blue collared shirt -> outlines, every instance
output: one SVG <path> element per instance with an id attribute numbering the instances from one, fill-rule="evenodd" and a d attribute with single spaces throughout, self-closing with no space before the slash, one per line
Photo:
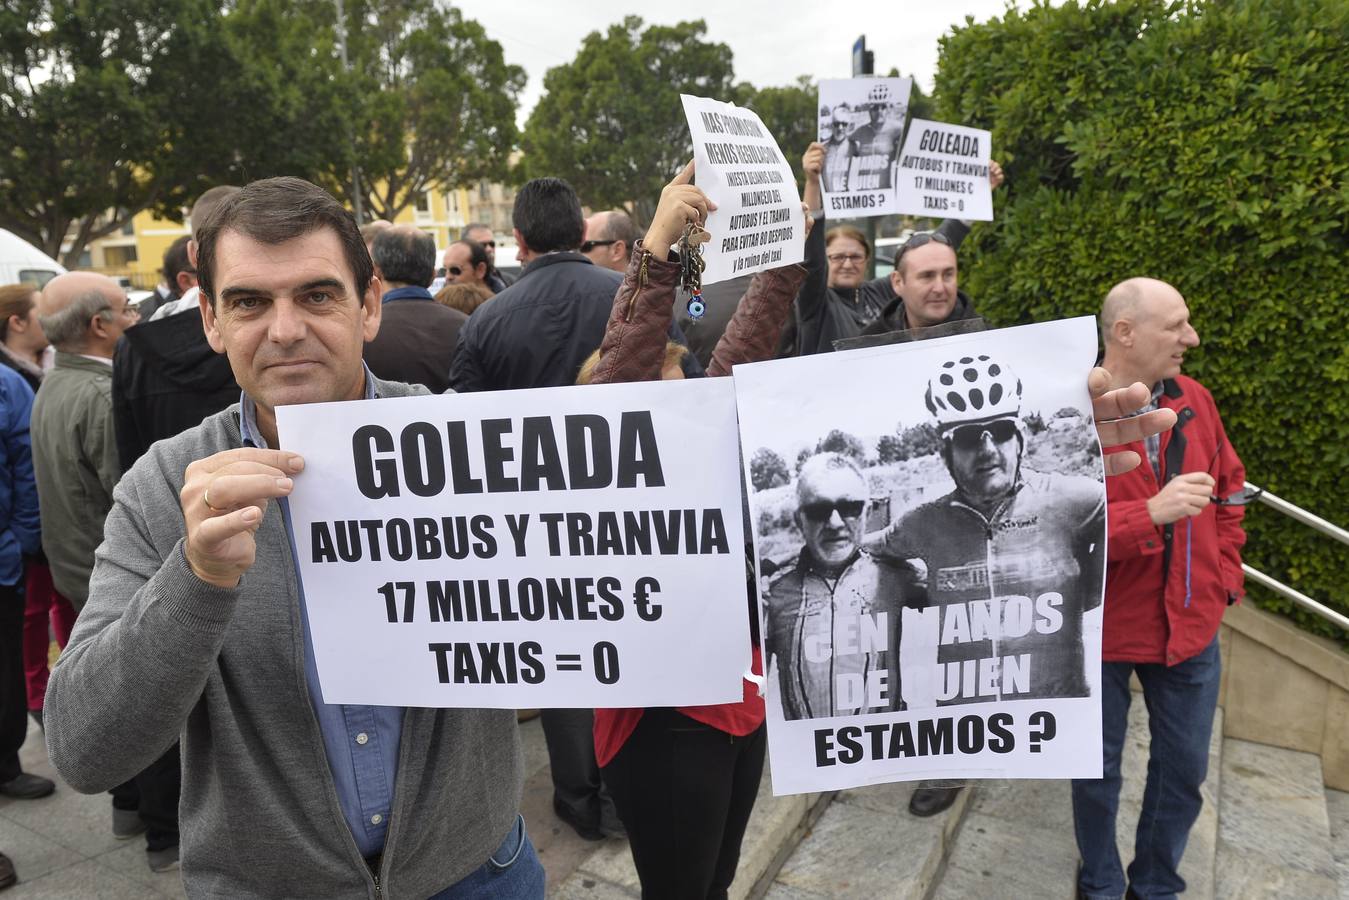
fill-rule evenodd
<path id="1" fill-rule="evenodd" d="M 395 783 L 404 709 L 397 707 L 325 704 L 322 696 L 309 627 L 304 587 L 298 569 L 296 573 L 305 643 L 305 671 L 308 693 L 321 733 L 343 815 L 362 855 L 368 857 L 382 852 L 389 823 Z M 240 433 L 246 446 L 267 448 L 266 442 L 257 429 L 255 403 L 245 394 L 240 395 Z M 279 503 L 293 557 L 296 553 L 288 501 L 281 497 Z M 366 399 L 376 398 L 373 375 L 365 369 Z"/>
<path id="2" fill-rule="evenodd" d="M 391 290 L 385 293 L 382 298 L 383 302 L 412 299 L 423 300 L 435 300 L 429 289 L 420 286 L 410 285 Z"/>

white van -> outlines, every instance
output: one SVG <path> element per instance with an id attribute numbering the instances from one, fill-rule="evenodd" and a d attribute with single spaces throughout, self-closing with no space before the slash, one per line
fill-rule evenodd
<path id="1" fill-rule="evenodd" d="M 12 284 L 24 282 L 34 283 L 40 288 L 53 277 L 67 271 L 62 265 L 25 241 L 7 230 L 0 229 L 0 284 Z"/>

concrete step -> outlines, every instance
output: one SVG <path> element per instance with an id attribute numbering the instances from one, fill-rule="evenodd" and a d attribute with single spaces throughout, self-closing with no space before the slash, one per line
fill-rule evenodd
<path id="1" fill-rule="evenodd" d="M 773 797 L 768 771 L 765 767 L 755 807 L 748 826 L 735 879 L 730 891 L 731 900 L 761 897 L 779 869 L 829 804 L 832 795 L 813 794 L 784 797 Z M 614 900 L 640 897 L 640 885 L 626 841 L 610 840 L 591 845 L 593 849 L 555 888 L 550 877 L 548 897 L 560 900 Z"/>
<path id="2" fill-rule="evenodd" d="M 1003 896 L 1074 897 L 1078 854 L 1073 832 L 1070 781 L 1005 780 L 980 782 L 933 897 L 948 900 L 959 898 Z M 1218 825 L 1217 802 L 1221 773 L 1222 711 L 1218 709 L 1210 749 L 1209 776 L 1203 789 L 1205 804 L 1191 836 L 1180 870 L 1187 883 L 1187 897 L 1209 900 L 1214 897 L 1214 867 Z M 1123 761 L 1123 780 L 1117 824 L 1117 841 L 1124 866 L 1130 862 L 1146 778 L 1149 737 L 1146 708 L 1140 694 L 1133 695 Z"/>
<path id="3" fill-rule="evenodd" d="M 1332 853 L 1336 866 L 1340 900 L 1349 900 L 1349 793 L 1327 789 L 1326 796 L 1332 847 Z"/>
<path id="4" fill-rule="evenodd" d="M 797 900 L 850 897 L 922 898 L 936 878 L 970 800 L 971 791 L 962 790 L 951 808 L 931 818 L 918 818 L 908 814 L 907 807 L 913 784 L 889 784 L 842 791 L 781 868 L 766 894 L 767 900 Z"/>
<path id="5" fill-rule="evenodd" d="M 1335 900 L 1340 896 L 1321 763 L 1315 755 L 1228 738 L 1223 748 L 1216 882 L 1217 896 L 1224 898 L 1296 897 L 1300 900 Z"/>

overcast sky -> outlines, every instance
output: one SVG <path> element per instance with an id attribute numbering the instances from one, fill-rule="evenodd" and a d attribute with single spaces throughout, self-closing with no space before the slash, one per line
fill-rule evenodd
<path id="1" fill-rule="evenodd" d="M 892 0 L 888 2 L 822 3 L 804 4 L 781 0 L 687 0 L 667 8 L 644 5 L 641 12 L 630 11 L 650 23 L 667 24 L 701 18 L 707 22 L 709 39 L 728 44 L 733 51 L 736 79 L 760 87 L 786 85 L 805 73 L 813 78 L 851 76 L 851 46 L 859 34 L 866 34 L 869 49 L 874 50 L 876 74 L 885 74 L 893 66 L 914 77 L 925 92 L 930 90 L 937 61 L 938 38 L 971 15 L 978 22 L 1003 14 L 1008 0 Z M 542 0 L 455 0 L 466 16 L 482 24 L 490 37 L 502 44 L 507 61 L 524 67 L 530 79 L 521 98 L 521 124 L 541 96 L 546 69 L 572 61 L 585 35 L 620 21 L 629 9 Z"/>

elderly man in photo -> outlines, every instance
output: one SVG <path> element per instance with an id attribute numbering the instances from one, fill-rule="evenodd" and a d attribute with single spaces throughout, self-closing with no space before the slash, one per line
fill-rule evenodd
<path id="1" fill-rule="evenodd" d="M 242 390 L 240 403 L 151 448 L 118 484 L 90 584 L 88 603 L 51 678 L 47 715 L 49 751 L 58 772 L 80 791 L 100 791 L 134 773 L 182 734 L 182 871 L 189 897 L 293 897 L 542 898 L 544 876 L 518 814 L 523 761 L 513 711 L 388 708 L 324 703 L 311 648 L 305 596 L 297 574 L 286 499 L 305 460 L 279 446 L 275 410 L 283 404 L 366 400 L 426 393 L 425 388 L 378 380 L 361 364 L 362 345 L 379 331 L 381 286 L 354 220 L 328 193 L 297 178 L 273 178 L 251 184 L 225 202 L 197 236 L 202 322 L 213 349 L 227 356 Z"/>
<path id="2" fill-rule="evenodd" d="M 1170 431 L 1131 445 L 1148 463 L 1107 482 L 1109 529 L 1102 649 L 1103 778 L 1073 781 L 1073 812 L 1081 865 L 1077 885 L 1079 897 L 1170 897 L 1187 887 L 1178 870 L 1190 831 L 1200 812 L 1221 667 L 1217 635 L 1224 611 L 1242 595 L 1243 505 L 1228 500 L 1244 491 L 1244 467 L 1228 439 L 1214 399 L 1200 383 L 1180 373 L 1185 354 L 1200 343 L 1183 296 L 1172 286 L 1154 279 L 1135 278 L 1116 285 L 1106 296 L 1101 315 L 1105 364 L 1117 386 L 1138 381 L 1153 387 L 1152 407 L 1174 411 L 1178 420 Z M 1127 882 L 1116 844 L 1116 824 L 1132 674 L 1138 674 L 1147 708 L 1151 739 L 1146 783 Z"/>
<path id="3" fill-rule="evenodd" d="M 1100 603 L 1099 587 L 1103 555 L 1104 493 L 1099 481 L 1083 476 L 1032 472 L 1024 467 L 1027 435 L 1021 416 L 1022 381 L 1004 364 L 983 354 L 948 359 L 933 374 L 924 399 L 937 427 L 940 455 L 955 485 L 950 493 L 908 511 L 870 542 L 872 551 L 884 559 L 921 559 L 927 571 L 929 627 L 932 633 L 966 632 L 969 639 L 935 646 L 936 675 L 925 683 L 905 676 L 905 699 L 910 706 L 946 706 L 1010 699 L 1086 697 L 1089 693 L 1082 648 L 1082 613 Z M 957 789 L 919 789 L 910 802 L 911 813 L 932 816 L 952 803 Z M 976 634 L 973 625 L 986 612 L 1003 625 L 991 634 Z M 915 660 L 905 659 L 905 673 Z"/>
<path id="4" fill-rule="evenodd" d="M 460 240 L 449 245 L 443 255 L 442 264 L 444 271 L 444 284 L 460 284 L 481 286 L 492 295 L 496 292 L 487 284 L 487 277 L 492 267 L 489 256 L 483 246 L 474 241 Z"/>
<path id="5" fill-rule="evenodd" d="M 801 551 L 768 583 L 765 656 L 775 662 L 784 717 L 789 720 L 870 713 L 903 708 L 892 662 L 899 649 L 892 645 L 900 606 L 921 599 L 912 565 L 880 563 L 860 546 L 871 492 L 867 481 L 855 462 L 842 454 L 826 452 L 808 458 L 798 474 L 796 523 L 805 541 Z"/>

